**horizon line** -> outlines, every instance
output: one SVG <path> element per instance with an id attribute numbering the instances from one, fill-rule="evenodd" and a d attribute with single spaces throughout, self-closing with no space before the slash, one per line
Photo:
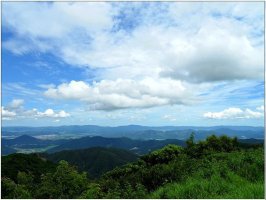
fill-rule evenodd
<path id="1" fill-rule="evenodd" d="M 5 126 L 1 125 L 1 128 L 21 127 L 37 128 L 50 127 L 61 127 L 78 126 L 90 126 L 107 127 L 113 128 L 118 127 L 134 126 L 147 127 L 217 127 L 221 126 L 228 127 L 266 127 L 263 125 L 258 126 L 246 125 L 222 125 L 204 126 L 200 126 L 194 125 L 188 126 L 190 125 L 170 125 L 152 126 L 148 125 L 130 124 L 126 125 L 110 126 L 99 125 L 91 124 L 80 125 L 74 124 L 70 124 L 72 125 L 66 125 L 48 126 L 31 126 L 23 125 Z"/>

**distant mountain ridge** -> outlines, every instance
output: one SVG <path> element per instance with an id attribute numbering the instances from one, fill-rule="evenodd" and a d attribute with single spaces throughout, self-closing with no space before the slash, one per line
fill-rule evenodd
<path id="1" fill-rule="evenodd" d="M 99 136 L 112 138 L 119 137 L 125 137 L 133 139 L 147 140 L 154 139 L 175 139 L 184 140 L 188 138 L 192 131 L 195 133 L 195 138 L 198 140 L 204 139 L 212 134 L 221 135 L 225 134 L 231 137 L 237 136 L 236 137 L 245 139 L 250 138 L 260 139 L 264 138 L 264 127 L 240 126 L 213 126 L 209 127 L 187 126 L 163 126 L 159 127 L 145 126 L 133 125 L 112 127 L 91 125 L 73 125 L 69 126 L 47 127 L 2 127 L 2 136 L 18 136 L 26 134 L 28 135 L 35 136 L 46 134 L 64 135 L 68 134 L 72 135 L 76 137 L 91 136 Z"/>
<path id="2" fill-rule="evenodd" d="M 84 149 L 94 147 L 117 148 L 128 150 L 134 153 L 141 155 L 149 153 L 149 152 L 163 147 L 169 144 L 174 144 L 185 147 L 186 143 L 185 140 L 171 139 L 156 139 L 148 140 L 132 139 L 124 137 L 119 138 L 117 137 L 112 138 L 99 136 L 87 136 L 76 139 L 71 139 L 63 140 L 65 139 L 54 140 L 50 140 L 38 139 L 27 135 L 23 135 L 13 139 L 2 139 L 2 155 L 6 155 L 18 152 L 25 153 L 42 152 L 46 151 L 50 153 L 66 150 Z M 240 143 L 253 144 L 260 144 L 264 143 L 264 139 L 258 139 L 252 138 L 242 139 L 238 139 Z M 157 131 L 145 131 L 145 134 L 157 134 Z M 201 137 L 205 137 L 212 132 L 206 134 L 200 133 Z M 180 136 L 188 134 L 186 133 L 178 132 Z M 199 134 L 195 134 L 196 138 L 199 136 Z M 175 132 L 172 133 L 175 134 Z"/>
<path id="3" fill-rule="evenodd" d="M 12 145 L 19 144 L 36 144 L 46 142 L 46 143 L 50 141 L 43 141 L 31 136 L 27 135 L 22 135 L 13 139 L 2 139 L 2 144 L 10 146 Z"/>
<path id="4" fill-rule="evenodd" d="M 46 151 L 50 153 L 66 150 L 84 149 L 92 147 L 121 148 L 139 154 L 145 154 L 151 151 L 162 147 L 168 144 L 174 144 L 178 145 L 183 146 L 185 145 L 185 141 L 178 140 L 174 139 L 160 140 L 135 140 L 128 138 L 122 137 L 124 138 L 107 138 L 99 136 L 86 136 L 78 139 L 60 140 L 48 140 L 38 139 L 27 135 L 23 135 L 13 139 L 2 139 L 2 154 L 6 155 L 17 152 L 16 148 L 17 149 L 21 149 L 42 148 L 49 146 L 56 146 Z"/>
<path id="5" fill-rule="evenodd" d="M 166 145 L 171 144 L 175 144 L 181 146 L 185 146 L 185 141 L 173 139 L 161 140 L 135 140 L 127 138 L 105 138 L 100 136 L 96 136 L 92 137 L 88 136 L 87 137 L 83 137 L 78 139 L 74 139 L 48 150 L 49 153 L 56 152 L 64 150 L 83 149 L 93 147 L 106 147 L 119 148 L 129 150 L 138 154 L 145 154 L 156 149 L 161 148 Z"/>
<path id="6" fill-rule="evenodd" d="M 260 126 L 229 126 L 225 125 L 215 126 L 146 126 L 136 125 L 114 126 L 109 126 L 87 125 L 66 125 L 64 126 L 51 126 L 39 127 L 17 126 L 8 126 L 2 127 L 2 131 L 18 132 L 29 131 L 59 131 L 57 130 L 63 131 L 78 130 L 76 131 L 87 130 L 97 131 L 100 129 L 106 129 L 127 130 L 139 131 L 144 130 L 162 130 L 166 131 L 171 130 L 184 130 L 188 129 L 199 130 L 213 130 L 223 128 L 229 128 L 233 130 L 253 130 L 264 129 L 264 127 Z"/>
<path id="7" fill-rule="evenodd" d="M 56 146 L 61 144 L 65 142 L 67 140 L 48 140 L 38 139 L 34 137 L 27 135 L 22 135 L 12 139 L 7 139 L 3 138 L 1 139 L 1 143 L 2 155 L 6 155 L 18 152 L 20 151 L 17 149 L 29 149 L 44 148 L 48 146 Z"/>
<path id="8" fill-rule="evenodd" d="M 40 144 L 39 145 L 59 144 L 63 143 L 68 140 L 59 139 L 61 140 L 47 140 L 35 138 L 34 136 L 26 135 L 22 135 L 17 137 L 16 137 L 12 139 L 8 139 L 2 138 L 2 144 L 5 145 L 10 146 L 14 145 L 18 146 L 23 145 L 32 145 L 32 144 L 36 145 Z"/>

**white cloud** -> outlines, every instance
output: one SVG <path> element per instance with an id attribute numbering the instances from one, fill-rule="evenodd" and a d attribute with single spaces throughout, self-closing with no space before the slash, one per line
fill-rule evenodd
<path id="1" fill-rule="evenodd" d="M 176 43 L 169 55 L 166 55 L 165 59 L 168 60 L 168 67 L 161 72 L 162 75 L 191 82 L 205 82 L 242 79 L 263 79 L 263 48 L 259 48 L 252 46 L 250 42 L 246 36 L 231 33 L 227 30 L 218 27 L 221 25 L 215 24 L 200 29 L 198 33 L 188 40 L 182 40 Z M 175 51 L 180 51 L 176 53 Z"/>
<path id="2" fill-rule="evenodd" d="M 192 87 L 179 81 L 168 79 L 158 79 L 146 78 L 138 81 L 127 79 L 118 79 L 113 81 L 109 80 L 103 80 L 99 82 L 95 82 L 91 85 L 82 81 L 73 81 L 59 85 L 55 88 L 51 88 L 44 92 L 46 97 L 61 99 L 70 99 L 79 100 L 88 103 L 92 109 L 99 110 L 109 110 L 129 108 L 138 108 L 160 106 L 164 105 L 185 104 L 192 104 L 197 99 L 192 94 Z"/>
<path id="3" fill-rule="evenodd" d="M 70 117 L 70 114 L 66 112 L 63 110 L 57 112 L 52 109 L 47 109 L 43 112 L 38 111 L 36 108 L 29 110 L 27 110 L 23 109 L 22 105 L 24 104 L 24 100 L 20 99 L 15 99 L 7 105 L 10 105 L 7 107 L 2 107 L 1 114 L 2 112 L 2 119 L 5 120 L 11 120 L 21 118 L 32 118 L 36 119 L 41 118 L 63 118 Z"/>
<path id="4" fill-rule="evenodd" d="M 241 79 L 263 79 L 263 19 L 263 3 L 191 3 L 174 2 L 168 3 L 149 3 L 145 6 L 141 3 L 105 3 L 101 2 L 65 3 L 21 3 L 19 7 L 14 3 L 6 3 L 3 7 L 3 14 L 4 24 L 17 32 L 16 37 L 8 41 L 4 41 L 3 46 L 15 53 L 23 46 L 22 53 L 27 53 L 25 46 L 29 46 L 27 51 L 36 50 L 43 52 L 49 51 L 67 63 L 87 68 L 103 68 L 107 69 L 102 74 L 102 78 L 108 79 L 127 78 L 168 76 L 175 79 L 191 82 L 206 82 Z M 136 24 L 130 29 L 129 24 Z M 24 41 L 25 45 L 20 44 Z"/>
<path id="5" fill-rule="evenodd" d="M 207 98 L 206 102 L 216 99 L 224 100 L 232 96 L 235 83 L 231 80 L 245 81 L 256 80 L 263 80 L 264 12 L 264 3 L 213 3 L 178 2 L 164 3 L 109 3 L 95 3 L 91 2 L 75 3 L 9 3 L 3 3 L 3 28 L 12 31 L 12 37 L 3 39 L 3 47 L 17 54 L 26 54 L 31 52 L 46 53 L 52 54 L 66 63 L 77 67 L 97 69 L 97 81 L 90 84 L 83 81 L 73 81 L 56 86 L 52 84 L 37 85 L 46 90 L 44 94 L 48 97 L 58 99 L 72 99 L 82 101 L 89 105 L 91 109 L 100 110 L 110 110 L 132 108 L 142 108 L 180 104 L 192 104 L 198 100 L 198 93 L 209 93 L 201 98 Z M 254 111 L 248 109 L 239 111 L 236 107 L 229 111 L 205 113 L 208 118 L 222 118 L 226 115 L 237 117 L 260 116 L 260 110 Z M 10 85 L 6 84 L 5 91 L 17 95 L 18 91 L 26 96 L 38 96 L 40 91 L 30 90 L 17 84 Z M 68 115 L 49 109 L 42 112 L 35 110 L 27 110 L 28 115 L 41 117 L 63 116 Z M 230 93 L 221 87 L 214 86 L 225 82 L 230 86 Z"/>
<path id="6" fill-rule="evenodd" d="M 32 111 L 36 111 L 35 116 L 38 117 L 43 117 L 58 118 L 62 118 L 69 117 L 70 115 L 70 114 L 65 112 L 65 111 L 62 110 L 58 112 L 56 112 L 52 109 L 48 109 L 43 112 L 38 112 L 36 109 Z"/>
<path id="7" fill-rule="evenodd" d="M 214 119 L 245 119 L 260 118 L 264 117 L 264 114 L 261 112 L 253 111 L 249 109 L 241 110 L 243 109 L 237 108 L 232 107 L 224 110 L 220 112 L 208 112 L 203 114 L 203 115 L 205 118 Z"/>
<path id="8" fill-rule="evenodd" d="M 1 115 L 3 120 L 10 120 L 16 116 L 16 113 L 12 111 L 6 110 L 2 105 L 1 110 Z"/>
<path id="9" fill-rule="evenodd" d="M 260 106 L 255 109 L 259 111 L 264 111 L 264 105 Z"/>
<path id="10" fill-rule="evenodd" d="M 76 3 L 64 3 L 60 2 L 48 3 L 17 3 L 8 2 L 3 5 L 5 11 L 3 17 L 7 25 L 18 31 L 20 35 L 29 35 L 35 38 L 59 38 L 67 34 L 71 34 L 72 29 L 84 28 L 88 31 L 97 31 L 106 29 L 112 27 L 112 15 L 115 10 L 111 10 L 111 5 L 107 3 L 100 2 Z M 22 10 L 27 11 L 21 13 L 21 9 Z"/>

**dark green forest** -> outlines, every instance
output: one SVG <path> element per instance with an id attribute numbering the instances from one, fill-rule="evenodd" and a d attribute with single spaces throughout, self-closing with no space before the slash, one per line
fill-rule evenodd
<path id="1" fill-rule="evenodd" d="M 90 178 L 97 178 L 104 173 L 111 170 L 116 167 L 124 165 L 130 162 L 136 161 L 138 157 L 137 155 L 129 151 L 121 149 L 113 148 L 92 147 L 94 148 L 74 150 L 66 150 L 50 154 L 46 153 L 41 155 L 42 157 L 54 162 L 59 162 L 60 160 L 64 160 L 68 162 L 68 163 L 77 167 L 79 171 L 86 171 L 89 175 Z"/>
<path id="2" fill-rule="evenodd" d="M 210 136 L 204 141 L 195 142 L 193 133 L 190 138 L 186 141 L 186 146 L 183 147 L 171 144 L 135 159 L 135 161 L 129 163 L 115 168 L 110 171 L 105 172 L 100 176 L 96 178 L 86 171 L 82 171 L 82 157 L 75 165 L 71 164 L 64 160 L 56 158 L 58 162 L 52 162 L 46 157 L 41 154 L 13 154 L 6 156 L 2 156 L 2 175 L 1 180 L 2 186 L 1 190 L 2 198 L 75 198 L 93 199 L 98 198 L 192 198 L 250 198 L 248 199 L 264 198 L 264 150 L 263 145 L 256 144 L 252 145 L 239 143 L 237 138 L 230 138 L 226 136 L 222 136 L 218 137 L 214 135 Z M 99 162 L 96 167 L 101 168 L 102 162 Z M 106 156 L 102 156 L 103 161 Z M 71 163 L 71 159 L 67 160 Z"/>

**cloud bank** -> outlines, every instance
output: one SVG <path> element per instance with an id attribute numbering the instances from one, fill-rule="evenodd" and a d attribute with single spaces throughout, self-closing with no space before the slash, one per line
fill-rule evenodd
<path id="1" fill-rule="evenodd" d="M 264 117 L 264 113 L 262 112 L 263 106 L 260 107 L 256 109 L 259 111 L 253 111 L 249 109 L 241 110 L 243 109 L 233 107 L 231 108 L 226 109 L 220 112 L 208 112 L 203 114 L 203 115 L 205 118 L 214 119 L 253 119 L 262 118 Z"/>
<path id="2" fill-rule="evenodd" d="M 196 100 L 192 93 L 192 88 L 190 90 L 179 81 L 168 79 L 158 79 L 147 78 L 137 81 L 129 79 L 118 79 L 114 81 L 108 80 L 104 80 L 90 84 L 82 81 L 72 81 L 68 83 L 64 83 L 54 88 L 50 88 L 44 93 L 48 98 L 63 99 L 70 99 L 79 100 L 89 104 L 92 110 L 110 110 L 130 108 L 145 108 L 165 105 L 184 104 L 188 105 L 193 103 Z"/>
<path id="3" fill-rule="evenodd" d="M 141 76 L 164 77 L 191 82 L 208 82 L 228 80 L 251 79 L 263 79 L 263 7 L 258 3 L 251 4 L 247 3 L 236 4 L 232 3 L 223 4 L 215 3 L 193 3 L 193 7 L 187 3 L 140 3 L 95 3 L 91 2 L 75 3 L 68 3 L 57 2 L 53 3 L 29 3 L 18 6 L 16 2 L 4 4 L 3 15 L 4 26 L 15 31 L 15 38 L 3 42 L 3 47 L 17 54 L 23 54 L 34 51 L 47 52 L 51 53 L 65 62 L 72 65 L 85 68 L 102 68 L 106 70 L 102 76 L 107 79 L 128 78 L 135 78 Z"/>
<path id="4" fill-rule="evenodd" d="M 18 56 L 37 54 L 44 55 L 52 55 L 53 59 L 63 62 L 68 67 L 81 69 L 88 74 L 88 79 L 76 78 L 68 77 L 67 81 L 38 83 L 38 91 L 33 91 L 13 83 L 7 83 L 8 92 L 14 94 L 19 90 L 26 95 L 38 96 L 42 92 L 47 99 L 80 101 L 93 110 L 115 111 L 119 109 L 146 108 L 174 105 L 193 105 L 197 103 L 217 103 L 216 99 L 228 107 L 228 102 L 232 99 L 232 104 L 241 106 L 252 99 L 259 99 L 261 92 L 254 94 L 262 88 L 258 86 L 251 91 L 253 83 L 263 82 L 264 68 L 264 6 L 262 2 L 213 3 L 179 2 L 79 2 L 75 3 L 59 2 L 40 3 L 32 2 L 25 3 L 9 2 L 3 4 L 3 29 L 7 30 L 12 33 L 10 37 L 5 37 L 3 41 L 3 49 L 9 51 Z M 56 111 L 48 109 L 42 112 L 35 109 L 25 111 L 22 100 L 15 100 L 2 109 L 2 114 L 5 113 L 6 117 L 29 116 L 52 118 L 67 118 L 70 114 L 64 111 Z M 208 112 L 204 114 L 204 118 L 219 119 L 259 119 L 262 115 L 260 108 L 255 111 L 231 107 L 219 112 Z M 175 121 L 171 114 L 161 113 L 163 120 Z M 245 98 L 240 105 L 236 103 L 238 94 L 242 94 Z M 261 101 L 255 100 L 254 107 L 261 105 Z"/>
<path id="5" fill-rule="evenodd" d="M 70 117 L 70 114 L 66 112 L 63 110 L 57 112 L 50 108 L 45 110 L 44 112 L 39 111 L 35 108 L 28 110 L 27 110 L 23 108 L 24 100 L 20 99 L 15 99 L 7 105 L 10 105 L 7 107 L 3 107 L 2 105 L 1 111 L 2 119 L 5 120 L 12 120 L 20 118 L 20 119 L 25 118 L 36 118 L 34 119 L 43 118 L 63 118 Z"/>

